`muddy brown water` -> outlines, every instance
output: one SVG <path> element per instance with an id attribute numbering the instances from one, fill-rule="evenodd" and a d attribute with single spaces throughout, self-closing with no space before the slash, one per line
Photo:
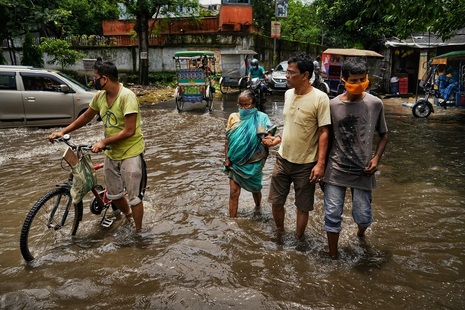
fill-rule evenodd
<path id="1" fill-rule="evenodd" d="M 245 192 L 241 194 L 238 219 L 228 219 L 228 180 L 220 171 L 223 156 L 225 123 L 229 114 L 236 110 L 237 93 L 215 100 L 213 113 L 206 112 L 203 104 L 185 104 L 186 111 L 178 114 L 173 101 L 143 108 L 143 129 L 146 140 L 149 188 L 146 194 L 144 228 L 140 235 L 134 235 L 124 227 L 103 228 L 98 225 L 99 217 L 91 214 L 86 204 L 84 220 L 74 241 L 29 264 L 22 260 L 19 250 L 19 232 L 27 212 L 38 198 L 67 176 L 59 165 L 64 145 L 51 145 L 45 140 L 51 129 L 8 129 L 0 131 L 0 216 L 0 309 L 286 309 L 460 309 L 465 307 L 464 289 L 465 285 L 465 154 L 465 115 L 461 109 L 439 110 L 427 119 L 415 119 L 408 108 L 401 106 L 402 99 L 385 100 L 390 139 L 378 176 L 379 188 L 374 191 L 374 222 L 363 243 L 355 235 L 356 228 L 350 216 L 350 205 L 347 201 L 340 243 L 342 257 L 337 261 L 328 260 L 325 234 L 323 230 L 322 192 L 317 190 L 315 210 L 310 215 L 305 241 L 297 242 L 293 236 L 295 217 L 292 193 L 286 204 L 286 233 L 281 241 L 276 240 L 270 204 L 264 199 L 262 212 L 254 215 L 252 194 Z M 74 140 L 83 143 L 96 141 L 102 130 L 98 123 L 71 134 Z M 282 95 L 275 95 L 268 101 L 267 112 L 274 123 L 282 127 Z M 269 179 L 276 157 L 272 149 L 264 170 L 264 198 L 268 193 Z M 101 160 L 101 156 L 93 156 L 94 162 Z"/>

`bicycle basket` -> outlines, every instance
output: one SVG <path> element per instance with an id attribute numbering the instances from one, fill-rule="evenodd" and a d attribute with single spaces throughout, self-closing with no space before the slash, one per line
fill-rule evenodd
<path id="1" fill-rule="evenodd" d="M 94 168 L 92 163 L 90 154 L 84 154 L 80 159 L 76 166 L 72 168 L 73 180 L 70 193 L 74 204 L 81 202 L 84 196 L 97 184 L 97 180 Z"/>

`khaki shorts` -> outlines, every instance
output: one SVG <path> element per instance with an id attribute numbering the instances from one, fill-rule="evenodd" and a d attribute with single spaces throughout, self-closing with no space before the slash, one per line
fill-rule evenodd
<path id="1" fill-rule="evenodd" d="M 114 200 L 122 198 L 127 193 L 128 203 L 130 206 L 134 206 L 138 204 L 142 201 L 145 190 L 147 178 L 146 166 L 142 155 L 137 156 L 121 160 L 112 160 L 105 156 L 104 167 L 104 175 L 108 198 Z"/>
<path id="2" fill-rule="evenodd" d="M 272 175 L 268 200 L 271 203 L 275 205 L 284 205 L 290 190 L 291 182 L 294 186 L 295 196 L 295 205 L 300 209 L 304 211 L 309 211 L 313 210 L 314 200 L 315 184 L 310 182 L 309 178 L 312 170 L 316 163 L 296 164 L 290 162 L 284 159 L 278 154 L 276 154 L 276 161 Z"/>

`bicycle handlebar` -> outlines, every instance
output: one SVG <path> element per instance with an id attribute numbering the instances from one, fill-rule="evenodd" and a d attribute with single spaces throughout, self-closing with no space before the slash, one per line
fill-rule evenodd
<path id="1" fill-rule="evenodd" d="M 71 142 L 70 141 L 71 138 L 69 134 L 66 134 L 59 138 L 54 139 L 54 142 L 62 142 L 66 144 L 74 151 L 82 150 L 89 151 L 92 149 L 92 144 L 83 144 L 77 145 Z M 107 146 L 105 146 L 104 150 L 108 150 L 111 149 Z"/>

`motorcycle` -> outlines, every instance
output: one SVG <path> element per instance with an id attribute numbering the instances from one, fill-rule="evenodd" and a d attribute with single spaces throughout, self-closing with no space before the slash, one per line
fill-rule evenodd
<path id="1" fill-rule="evenodd" d="M 330 93 L 330 89 L 327 83 L 325 82 L 324 81 L 322 74 L 320 74 L 313 72 L 312 78 L 310 80 L 310 84 L 311 82 L 312 86 L 322 91 L 328 95 L 328 97 Z"/>
<path id="2" fill-rule="evenodd" d="M 268 95 L 272 93 L 271 92 L 268 88 L 266 81 L 264 78 L 252 78 L 250 82 L 250 88 L 253 92 L 256 99 L 257 105 L 258 110 L 264 112 L 265 110 L 265 106 L 267 99 Z"/>

